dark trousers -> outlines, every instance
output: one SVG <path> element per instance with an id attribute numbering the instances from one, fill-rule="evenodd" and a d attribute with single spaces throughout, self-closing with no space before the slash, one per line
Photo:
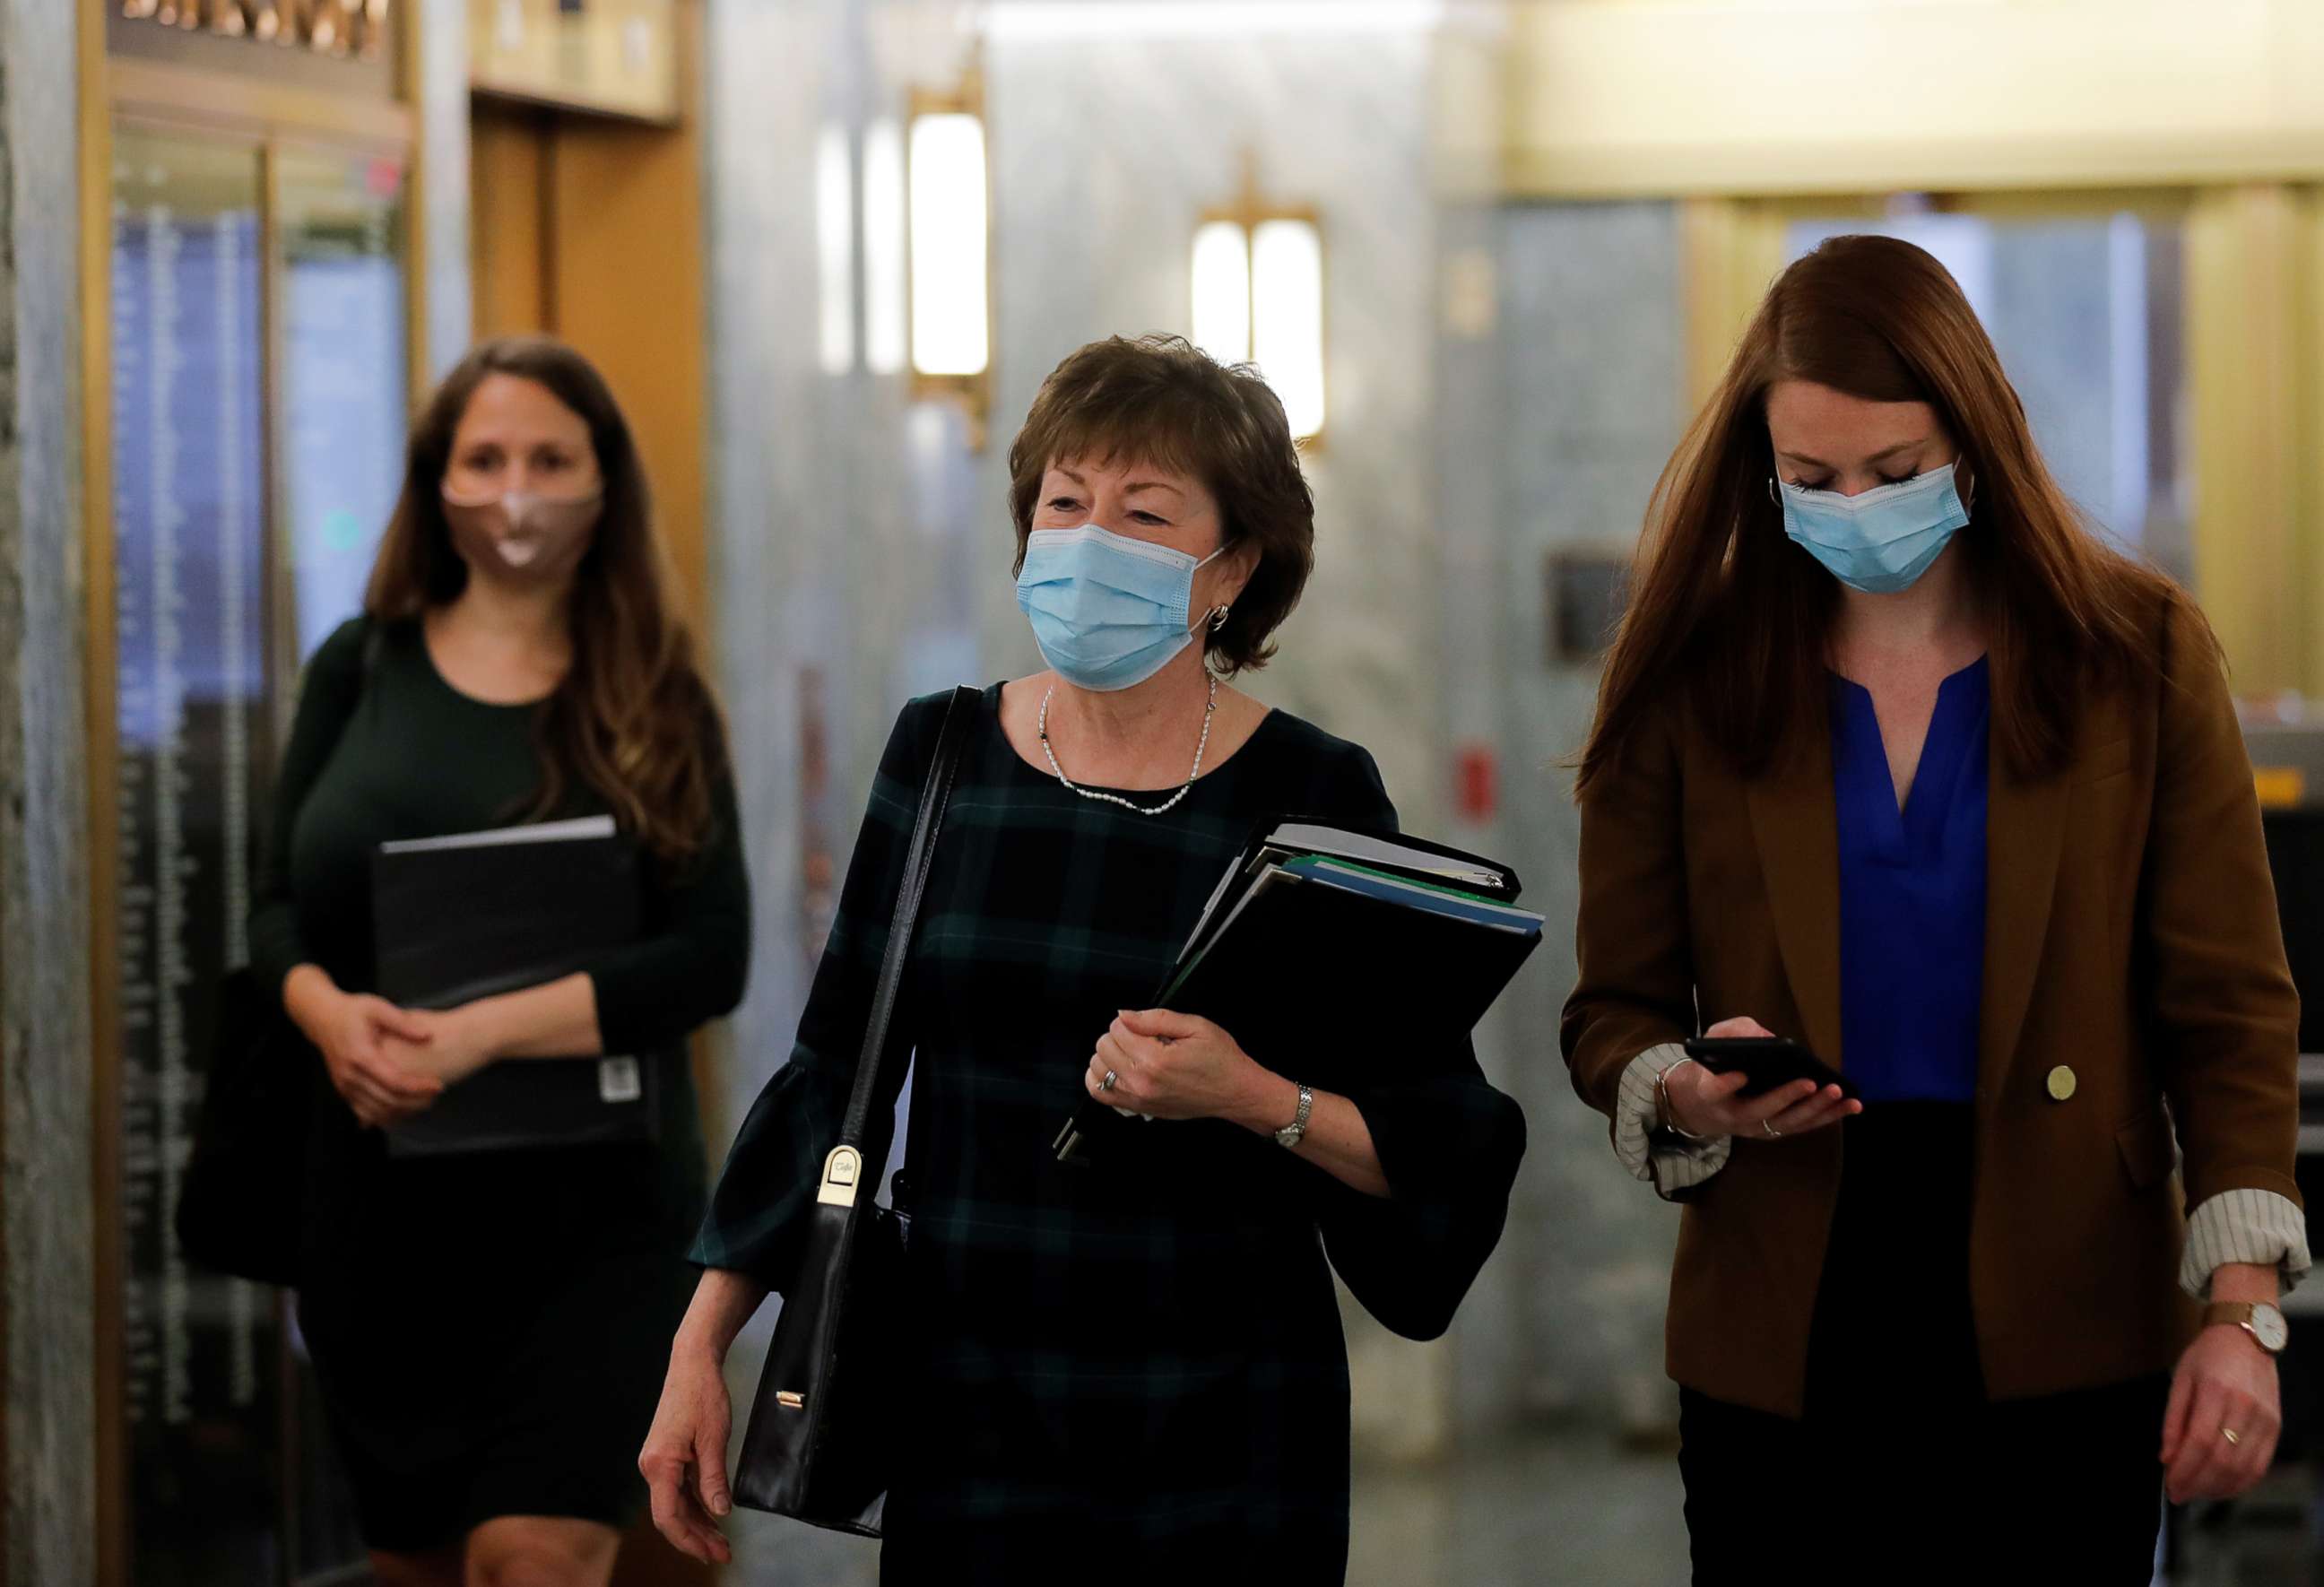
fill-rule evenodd
<path id="1" fill-rule="evenodd" d="M 2078 1587 L 2142 1587 L 2150 1580 L 2162 1507 L 2159 1447 L 2169 1380 L 2153 1379 L 2027 1400 L 1988 1401 L 1978 1367 L 1967 1288 L 1971 1117 L 1967 1107 L 1890 1103 L 1849 1122 L 1843 1186 L 1811 1338 L 1805 1417 L 1793 1420 L 1682 1391 L 1682 1467 L 1696 1587 L 1756 1582 L 2070 1582 Z"/>

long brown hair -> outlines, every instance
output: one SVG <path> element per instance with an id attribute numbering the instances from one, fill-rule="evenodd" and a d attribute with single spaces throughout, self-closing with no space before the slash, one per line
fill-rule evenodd
<path id="1" fill-rule="evenodd" d="M 1690 700 L 1700 725 L 1747 776 L 1765 770 L 1826 697 L 1827 641 L 1839 602 L 1837 581 L 1788 542 L 1768 484 L 1775 471 L 1764 411 L 1768 389 L 1784 379 L 1810 381 L 1868 401 L 1928 402 L 1953 438 L 1973 494 L 1972 521 L 1957 540 L 1986 609 L 1996 750 L 2013 776 L 2035 777 L 2058 769 L 2070 750 L 2081 689 L 2159 663 L 2158 638 L 2142 626 L 2165 581 L 2089 533 L 2038 453 L 2024 412 L 1986 332 L 1953 278 L 1924 250 L 1894 238 L 1859 235 L 1833 238 L 1790 266 L 1770 290 L 1719 386 L 1665 466 L 1651 499 L 1628 609 L 1607 660 L 1594 725 L 1581 761 L 1578 788 L 1586 791 L 1650 706 L 1675 690 Z"/>
<path id="2" fill-rule="evenodd" d="M 696 664 L 692 635 L 670 604 L 666 552 L 652 527 L 648 484 L 627 422 L 603 377 L 579 353 L 548 337 L 522 337 L 489 340 L 472 350 L 439 385 L 411 430 L 402 490 L 373 571 L 364 604 L 376 623 L 415 622 L 461 595 L 469 575 L 452 541 L 440 495 L 456 432 L 478 386 L 496 373 L 537 382 L 586 422 L 603 481 L 602 513 L 577 571 L 568 609 L 573 663 L 558 688 L 536 708 L 533 727 L 542 770 L 539 795 L 523 818 L 547 819 L 563 809 L 576 779 L 606 801 L 622 828 L 665 863 L 684 860 L 706 844 L 717 816 L 714 789 L 724 773 L 723 736 L 715 701 Z"/>

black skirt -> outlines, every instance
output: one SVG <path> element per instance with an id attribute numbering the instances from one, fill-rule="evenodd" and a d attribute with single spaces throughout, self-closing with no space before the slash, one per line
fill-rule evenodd
<path id="1" fill-rule="evenodd" d="M 1968 1104 L 1886 1103 L 1847 1122 L 1845 1170 L 1812 1330 L 1804 1418 L 1794 1421 L 1682 1391 L 1682 1463 L 1696 1583 L 1757 1582 L 1775 1573 L 1793 1582 L 2051 1579 L 2128 1587 L 2149 1582 L 2162 1510 L 2159 1451 L 2169 1380 L 2159 1377 L 2061 1395 L 1998 1402 L 1987 1398 L 1978 1360 L 1969 1278 L 1975 1114 Z"/>
<path id="2" fill-rule="evenodd" d="M 579 1518 L 625 1528 L 643 1513 L 647 1494 L 636 1463 L 665 1379 L 670 1343 L 699 1275 L 682 1257 L 681 1219 L 697 1203 L 660 1185 L 659 1153 L 641 1147 L 506 1152 L 384 1167 L 357 1205 L 340 1204 L 327 1223 L 337 1239 L 310 1252 L 298 1310 L 334 1446 L 349 1480 L 365 1545 L 391 1553 L 420 1553 L 456 1543 L 484 1520 L 515 1515 Z"/>

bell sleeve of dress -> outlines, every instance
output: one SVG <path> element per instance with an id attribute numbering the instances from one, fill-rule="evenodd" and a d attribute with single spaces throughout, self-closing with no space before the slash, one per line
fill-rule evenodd
<path id="1" fill-rule="evenodd" d="M 710 740 L 714 827 L 701 850 L 659 877 L 648 891 L 643 930 L 636 943 L 604 955 L 586 967 L 594 984 L 603 1050 L 608 1053 L 682 1052 L 682 1042 L 695 1029 L 733 1010 L 744 992 L 751 954 L 751 900 L 736 795 L 720 715 L 706 697 L 698 730 Z"/>
<path id="2" fill-rule="evenodd" d="M 1385 1199 L 1368 1196 L 1323 1174 L 1318 1221 L 1329 1260 L 1359 1300 L 1381 1324 L 1405 1337 L 1425 1341 L 1442 1335 L 1500 1237 L 1526 1139 L 1526 1121 L 1516 1102 L 1486 1081 L 1467 1032 L 1445 1037 L 1442 1052 L 1398 1056 L 1369 1068 L 1385 1077 L 1352 1089 L 1348 1094 L 1364 1120 L 1392 1195 Z M 1397 817 L 1370 753 L 1357 749 L 1317 812 L 1327 817 L 1389 831 L 1397 830 Z"/>
<path id="3" fill-rule="evenodd" d="M 853 1086 L 925 776 L 941 723 L 945 697 L 931 697 L 906 706 L 882 754 L 829 935 L 787 1063 L 771 1076 L 748 1112 L 721 1172 L 689 1258 L 698 1266 L 739 1271 L 779 1292 L 796 1267 L 825 1159 L 837 1141 Z M 875 1135 L 887 1128 L 904 1073 L 899 1064 L 874 1111 Z M 891 1042 L 908 1047 L 912 1034 L 903 1024 L 914 1000 L 900 997 Z M 885 1161 L 886 1140 L 874 1139 L 875 1161 Z"/>

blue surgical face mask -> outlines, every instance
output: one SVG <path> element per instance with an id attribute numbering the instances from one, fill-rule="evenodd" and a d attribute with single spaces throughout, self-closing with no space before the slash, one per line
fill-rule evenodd
<path id="1" fill-rule="evenodd" d="M 1099 693 L 1123 690 L 1152 678 L 1193 641 L 1189 611 L 1194 573 L 1225 550 L 1202 559 L 1157 544 L 1120 536 L 1093 524 L 1068 530 L 1041 530 L 1029 534 L 1016 595 L 1047 665 L 1070 685 Z"/>
<path id="2" fill-rule="evenodd" d="M 1779 491 L 1785 532 L 1843 584 L 1868 594 L 1895 594 L 1909 588 L 1932 566 L 1970 516 L 1956 488 L 1954 464 L 1852 496 L 1783 483 Z"/>

